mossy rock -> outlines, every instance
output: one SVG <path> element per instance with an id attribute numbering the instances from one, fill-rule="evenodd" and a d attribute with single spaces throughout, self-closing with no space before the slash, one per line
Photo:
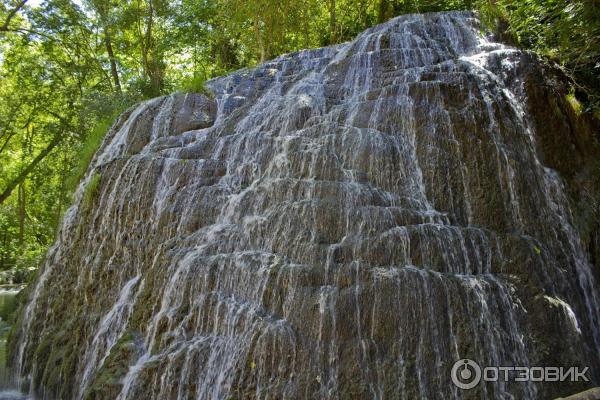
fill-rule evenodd
<path id="1" fill-rule="evenodd" d="M 79 353 L 77 350 L 78 346 L 78 339 L 73 336 L 75 321 L 71 319 L 67 321 L 60 330 L 44 336 L 38 344 L 34 353 L 34 357 L 35 363 L 43 373 L 37 375 L 33 382 L 34 389 L 43 388 L 44 393 L 50 397 L 61 398 L 68 398 L 72 397 L 71 391 L 74 386 L 75 381 L 77 364 Z"/>
<path id="2" fill-rule="evenodd" d="M 101 399 L 113 399 L 117 397 L 121 390 L 122 386 L 122 382 L 128 371 L 130 365 L 134 363 L 139 356 L 138 347 L 136 343 L 139 335 L 133 332 L 126 332 L 117 342 L 112 348 L 109 355 L 101 368 L 84 395 L 84 400 Z"/>

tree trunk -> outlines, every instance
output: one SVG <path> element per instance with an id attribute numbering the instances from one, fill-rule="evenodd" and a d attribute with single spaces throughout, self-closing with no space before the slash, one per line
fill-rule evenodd
<path id="1" fill-rule="evenodd" d="M 156 54 L 152 54 L 155 49 L 153 48 L 154 44 L 153 35 L 154 13 L 154 9 L 153 0 L 148 0 L 148 13 L 146 23 L 146 29 L 144 36 L 142 50 L 142 56 L 145 74 L 150 81 L 152 93 L 151 93 L 154 97 L 160 94 L 162 88 L 163 78 L 163 73 L 159 58 Z"/>
<path id="2" fill-rule="evenodd" d="M 104 32 L 104 40 L 107 53 L 110 61 L 111 73 L 113 80 L 114 88 L 116 93 L 121 94 L 122 91 L 118 72 L 117 68 L 116 59 L 113 50 L 110 35 L 106 26 L 105 25 Z"/>
<path id="3" fill-rule="evenodd" d="M 334 0 L 330 0 L 329 2 L 330 24 L 330 28 L 329 26 L 330 32 L 330 44 L 332 44 L 336 43 L 337 39 L 337 24 L 336 5 L 336 1 Z"/>
<path id="4" fill-rule="evenodd" d="M 62 140 L 62 136 L 57 135 L 31 162 L 26 168 L 22 170 L 18 176 L 12 180 L 0 195 L 0 204 L 3 204 L 5 200 L 9 197 L 14 189 L 23 182 L 27 177 L 34 169 Z"/>
<path id="5" fill-rule="evenodd" d="M 259 16 L 255 14 L 254 23 L 254 29 L 255 37 L 259 47 L 259 62 L 262 63 L 266 60 L 266 53 L 263 38 L 260 29 L 259 22 Z"/>
<path id="6" fill-rule="evenodd" d="M 6 251 L 7 245 L 7 230 L 5 229 L 3 233 L 3 237 L 2 248 L 0 254 L 0 270 L 5 270 Z"/>
<path id="7" fill-rule="evenodd" d="M 22 0 L 17 3 L 13 9 L 8 12 L 5 22 L 0 26 L 0 31 L 9 31 L 9 26 L 12 19 L 20 10 L 24 7 L 28 0 Z"/>
<path id="8" fill-rule="evenodd" d="M 378 23 L 382 23 L 386 21 L 387 19 L 387 15 L 388 7 L 389 5 L 387 0 L 380 0 L 379 3 L 378 16 L 377 14 Z"/>
<path id="9" fill-rule="evenodd" d="M 19 246 L 22 246 L 24 242 L 25 218 L 25 188 L 23 182 L 18 185 L 18 209 L 19 229 L 19 233 L 18 238 L 19 242 Z"/>

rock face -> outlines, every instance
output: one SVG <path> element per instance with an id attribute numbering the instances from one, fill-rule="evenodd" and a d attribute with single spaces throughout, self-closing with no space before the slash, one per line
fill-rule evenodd
<path id="1" fill-rule="evenodd" d="M 32 285 L 12 340 L 12 362 L 22 384 L 41 397 L 52 399 L 397 399 L 467 399 L 550 398 L 583 390 L 600 382 L 600 297 L 597 284 L 598 224 L 591 170 L 593 125 L 575 115 L 565 100 L 567 83 L 558 70 L 540 63 L 534 56 L 484 38 L 478 20 L 469 12 L 401 16 L 371 29 L 347 44 L 285 55 L 252 70 L 241 71 L 207 83 L 215 98 L 197 94 L 177 94 L 144 102 L 118 119 L 95 157 L 36 282 Z M 483 365 L 589 366 L 589 382 L 514 382 L 482 383 L 468 392 L 451 384 L 450 368 L 463 357 Z"/>
<path id="2" fill-rule="evenodd" d="M 596 400 L 600 399 L 600 387 L 596 387 L 585 391 L 580 393 L 575 394 L 564 398 L 559 398 L 554 400 Z"/>

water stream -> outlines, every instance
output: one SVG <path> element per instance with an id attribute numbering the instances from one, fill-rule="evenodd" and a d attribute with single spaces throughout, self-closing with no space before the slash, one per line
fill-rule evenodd
<path id="1" fill-rule="evenodd" d="M 15 310 L 16 304 L 16 295 L 22 290 L 22 286 L 15 286 L 13 287 L 1 287 L 0 290 L 0 374 L 0 400 L 33 400 L 33 398 L 19 391 L 14 382 L 12 374 L 6 367 L 6 349 L 8 332 L 11 328 L 10 321 L 6 320 L 8 315 L 12 314 Z"/>
<path id="2" fill-rule="evenodd" d="M 468 398 L 497 399 L 550 397 L 576 386 L 546 386 L 532 381 L 481 385 L 466 395 L 450 383 L 449 369 L 456 360 L 469 357 L 485 365 L 593 365 L 594 382 L 600 381 L 600 299 L 590 261 L 574 222 L 563 177 L 543 164 L 536 140 L 540 132 L 531 119 L 526 80 L 544 73 L 542 65 L 529 54 L 506 46 L 485 35 L 475 15 L 466 11 L 402 16 L 368 30 L 349 43 L 282 56 L 252 70 L 244 70 L 207 82 L 214 97 L 182 93 L 146 101 L 120 118 L 105 139 L 77 193 L 75 205 L 67 212 L 57 241 L 33 287 L 18 328 L 13 363 L 18 377 L 38 398 L 110 399 L 347 398 Z M 101 176 L 98 196 L 91 205 L 82 200 L 93 173 Z"/>

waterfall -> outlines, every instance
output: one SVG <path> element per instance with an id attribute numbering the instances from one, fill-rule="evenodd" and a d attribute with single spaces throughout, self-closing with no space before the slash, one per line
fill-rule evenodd
<path id="1" fill-rule="evenodd" d="M 401 16 L 365 31 L 349 43 L 283 55 L 256 68 L 238 71 L 206 83 L 213 96 L 179 93 L 146 101 L 124 114 L 111 129 L 90 166 L 24 308 L 16 330 L 12 359 L 19 383 L 33 395 L 47 399 L 130 399 L 329 398 L 517 399 L 549 398 L 583 386 L 571 383 L 513 382 L 485 383 L 467 392 L 451 384 L 450 369 L 457 360 L 468 357 L 483 366 L 590 366 L 592 382 L 600 381 L 600 293 L 569 199 L 568 181 L 544 162 L 539 144 L 540 128 L 533 120 L 527 78 L 545 74 L 546 67 L 530 54 L 494 41 L 471 11 Z M 87 183 L 95 173 L 100 176 L 98 195 L 91 203 L 83 201 Z"/>

